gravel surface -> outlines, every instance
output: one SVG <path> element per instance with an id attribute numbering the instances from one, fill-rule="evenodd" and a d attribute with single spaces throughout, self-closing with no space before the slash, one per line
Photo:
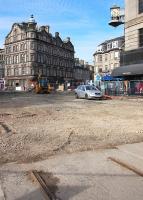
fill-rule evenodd
<path id="1" fill-rule="evenodd" d="M 91 100 L 88 101 L 83 99 L 75 100 L 73 93 L 61 93 L 46 95 L 37 95 L 29 93 L 0 93 L 0 164 L 15 161 L 20 162 L 32 162 L 48 158 L 49 156 L 61 153 L 70 153 L 78 151 L 84 151 L 105 148 L 114 148 L 119 144 L 139 142 L 143 141 L 143 125 L 142 121 L 143 115 L 143 103 L 142 99 L 119 99 L 99 101 Z"/>

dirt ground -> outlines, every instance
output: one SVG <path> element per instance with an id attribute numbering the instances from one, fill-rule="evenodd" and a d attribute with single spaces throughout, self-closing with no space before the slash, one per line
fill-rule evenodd
<path id="1" fill-rule="evenodd" d="M 46 95 L 46 94 L 39 95 L 28 93 L 0 93 L 0 164 L 16 161 L 20 163 L 27 162 L 32 162 L 48 158 L 50 156 L 62 153 L 68 153 L 106 148 L 116 148 L 116 145 L 127 143 L 139 142 L 143 141 L 143 99 L 132 98 L 96 101 L 96 100 L 75 99 L 74 94 L 67 92 L 69 93 L 58 93 Z"/>

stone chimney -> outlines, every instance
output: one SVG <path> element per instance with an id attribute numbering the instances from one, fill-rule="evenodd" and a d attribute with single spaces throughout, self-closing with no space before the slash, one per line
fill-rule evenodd
<path id="1" fill-rule="evenodd" d="M 59 37 L 59 32 L 55 32 L 55 37 Z"/>
<path id="2" fill-rule="evenodd" d="M 67 42 L 70 42 L 70 37 L 65 38 L 67 39 Z"/>
<path id="3" fill-rule="evenodd" d="M 45 26 L 40 26 L 40 30 L 43 31 L 45 30 Z"/>
<path id="4" fill-rule="evenodd" d="M 45 30 L 48 34 L 50 31 L 50 26 L 46 25 L 45 28 Z"/>

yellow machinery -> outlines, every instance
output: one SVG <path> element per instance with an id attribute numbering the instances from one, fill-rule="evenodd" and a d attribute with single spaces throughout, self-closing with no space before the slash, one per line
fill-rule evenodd
<path id="1" fill-rule="evenodd" d="M 48 81 L 47 77 L 45 77 L 39 76 L 37 79 L 35 87 L 35 91 L 37 94 L 42 93 L 50 93 L 50 90 Z"/>

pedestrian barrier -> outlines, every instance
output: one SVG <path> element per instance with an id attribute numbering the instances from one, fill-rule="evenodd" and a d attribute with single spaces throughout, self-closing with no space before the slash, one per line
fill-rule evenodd
<path id="1" fill-rule="evenodd" d="M 103 81 L 97 82 L 99 83 L 95 85 L 101 90 L 104 95 L 115 96 L 119 96 L 134 95 L 143 96 L 143 81 L 141 80 L 132 80 L 128 81 Z"/>

